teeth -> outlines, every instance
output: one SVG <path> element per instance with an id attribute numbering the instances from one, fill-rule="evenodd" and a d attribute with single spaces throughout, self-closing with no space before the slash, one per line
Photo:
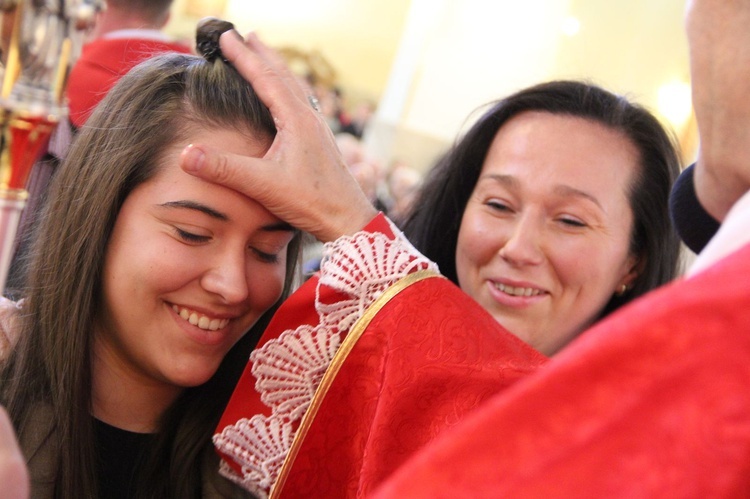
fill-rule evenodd
<path id="1" fill-rule="evenodd" d="M 507 294 L 514 296 L 520 296 L 527 297 L 534 296 L 542 294 L 542 291 L 537 289 L 532 288 L 514 287 L 498 283 L 494 284 L 497 289 Z"/>
<path id="2" fill-rule="evenodd" d="M 215 331 L 226 327 L 229 322 L 229 319 L 218 319 L 216 318 L 212 319 L 206 316 L 197 314 L 198 313 L 185 308 L 181 308 L 173 304 L 173 309 L 179 316 L 193 325 L 205 330 Z"/>

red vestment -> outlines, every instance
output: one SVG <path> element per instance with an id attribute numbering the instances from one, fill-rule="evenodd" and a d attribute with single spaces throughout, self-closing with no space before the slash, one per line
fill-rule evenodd
<path id="1" fill-rule="evenodd" d="M 374 494 L 375 498 L 503 497 L 680 498 L 750 498 L 750 244 L 732 254 L 699 273 L 654 292 L 619 311 L 586 332 L 539 371 L 498 396 L 420 451 Z"/>

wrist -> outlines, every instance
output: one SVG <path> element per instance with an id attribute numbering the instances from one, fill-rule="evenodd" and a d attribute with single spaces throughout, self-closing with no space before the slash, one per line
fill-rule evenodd
<path id="1" fill-rule="evenodd" d="M 319 235 L 320 241 L 325 243 L 333 241 L 344 236 L 350 236 L 360 231 L 365 230 L 372 221 L 378 217 L 379 213 L 373 206 L 369 205 L 358 210 L 350 210 L 341 214 L 339 223 L 324 234 Z"/>

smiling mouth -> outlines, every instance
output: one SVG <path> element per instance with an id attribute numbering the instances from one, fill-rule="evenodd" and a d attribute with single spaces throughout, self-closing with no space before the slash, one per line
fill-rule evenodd
<path id="1" fill-rule="evenodd" d="M 183 319 L 187 321 L 191 324 L 201 329 L 213 331 L 219 330 L 227 326 L 230 320 L 226 319 L 211 318 L 186 308 L 175 305 L 172 305 L 173 310 Z"/>
<path id="2" fill-rule="evenodd" d="M 510 286 L 500 283 L 493 283 L 495 288 L 504 293 L 512 296 L 521 297 L 526 297 L 537 296 L 545 293 L 539 289 L 523 287 L 516 287 Z"/>

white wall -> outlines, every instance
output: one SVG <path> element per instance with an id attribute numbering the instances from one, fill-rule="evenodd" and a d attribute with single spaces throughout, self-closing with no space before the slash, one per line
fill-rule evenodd
<path id="1" fill-rule="evenodd" d="M 389 82 L 384 92 L 376 123 L 366 141 L 385 163 L 394 157 L 405 158 L 423 169 L 481 114 L 480 106 L 530 84 L 556 78 L 587 79 L 630 97 L 653 111 L 686 141 L 685 149 L 693 148 L 685 121 L 690 114 L 686 43 L 682 25 L 682 0 L 667 1 L 635 0 L 622 3 L 597 0 L 526 0 L 522 2 L 507 0 L 412 0 L 411 9 Z M 670 114 L 660 109 L 660 96 L 679 109 Z M 684 121 L 667 122 L 674 114 Z M 574 20 L 578 27 L 575 33 L 569 29 Z"/>
<path id="2" fill-rule="evenodd" d="M 235 23 L 241 32 L 256 30 L 270 46 L 289 46 L 321 52 L 336 68 L 340 82 L 352 104 L 363 98 L 380 100 L 376 122 L 366 138 L 369 148 L 386 164 L 395 158 L 404 159 L 424 169 L 475 119 L 477 107 L 527 85 L 551 78 L 587 78 L 615 91 L 627 94 L 658 113 L 660 88 L 662 99 L 679 104 L 689 98 L 686 43 L 682 23 L 684 0 L 278 0 L 259 2 L 251 0 L 225 0 L 224 11 L 217 14 Z M 176 0 L 172 31 L 179 36 L 191 39 L 196 20 L 179 16 L 188 0 Z M 676 122 L 677 132 L 685 142 L 688 152 L 693 149 L 693 129 Z M 577 34 L 564 34 L 572 16 L 580 23 Z"/>

